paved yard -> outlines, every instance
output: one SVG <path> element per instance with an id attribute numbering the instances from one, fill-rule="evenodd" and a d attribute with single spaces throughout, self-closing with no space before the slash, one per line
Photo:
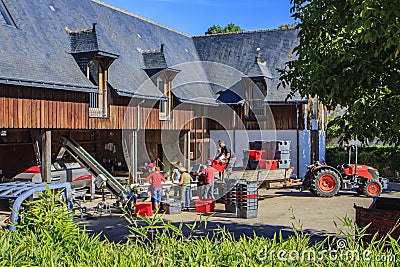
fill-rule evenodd
<path id="1" fill-rule="evenodd" d="M 372 203 L 372 199 L 357 195 L 354 191 L 342 192 L 339 195 L 329 199 L 323 198 L 313 197 L 308 191 L 300 192 L 294 189 L 283 189 L 265 190 L 263 189 L 258 192 L 263 199 L 259 201 L 258 217 L 253 219 L 244 219 L 236 218 L 235 214 L 225 213 L 223 204 L 217 203 L 215 213 L 208 220 L 207 229 L 200 227 L 195 234 L 203 234 L 207 232 L 213 231 L 219 227 L 224 227 L 238 236 L 244 234 L 252 236 L 254 232 L 258 235 L 271 237 L 275 233 L 281 231 L 285 235 L 292 233 L 292 226 L 311 234 L 317 239 L 330 235 L 338 234 L 342 228 L 341 218 L 347 217 L 355 221 L 355 213 L 354 204 L 360 206 L 367 207 Z M 116 242 L 124 241 L 129 234 L 126 221 L 120 214 L 114 213 L 110 216 L 103 216 L 99 217 L 95 220 L 78 220 L 80 224 L 85 226 L 90 230 L 96 233 L 101 232 L 109 239 Z M 164 214 L 163 218 L 175 224 L 178 224 L 182 221 L 188 223 L 201 220 L 201 215 L 197 214 L 193 211 L 188 211 L 181 214 L 173 215 Z M 395 197 L 400 198 L 400 184 L 391 184 L 391 190 L 383 193 L 382 196 Z"/>

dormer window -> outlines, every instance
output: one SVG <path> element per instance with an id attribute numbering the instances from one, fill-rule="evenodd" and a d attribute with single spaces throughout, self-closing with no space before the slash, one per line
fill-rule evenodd
<path id="1" fill-rule="evenodd" d="M 172 111 L 171 113 L 172 99 L 171 86 L 171 81 L 169 81 L 165 75 L 160 75 L 157 79 L 157 86 L 159 90 L 163 93 L 163 95 L 167 97 L 168 98 L 160 100 L 159 109 L 159 120 L 168 120 L 172 119 Z"/>
<path id="2" fill-rule="evenodd" d="M 262 77 L 258 78 L 257 76 L 252 78 L 247 78 L 244 80 L 245 92 L 246 103 L 244 111 L 245 116 L 249 119 L 254 119 L 256 115 L 264 115 L 264 101 L 267 94 L 267 85 L 265 79 Z"/>
<path id="3" fill-rule="evenodd" d="M 142 54 L 143 59 L 143 63 L 145 68 L 143 69 L 150 78 L 154 84 L 164 96 L 159 102 L 159 120 L 165 121 L 172 119 L 173 95 L 171 91 L 171 83 L 179 71 L 168 67 L 164 54 L 164 46 L 162 43 L 160 50 L 140 50 Z"/>
<path id="4" fill-rule="evenodd" d="M 89 112 L 89 116 L 94 117 L 109 117 L 109 100 L 110 96 L 108 84 L 108 70 L 113 61 L 118 58 L 118 55 L 102 51 L 99 50 L 98 40 L 96 32 L 96 25 L 94 22 L 93 29 L 73 31 L 66 27 L 66 31 L 69 32 L 71 53 L 82 71 L 85 75 L 94 85 L 98 86 L 98 90 L 90 93 Z"/>
<path id="5" fill-rule="evenodd" d="M 109 113 L 109 100 L 108 77 L 108 66 L 107 61 L 103 58 L 96 58 L 96 57 L 90 61 L 87 66 L 87 78 L 94 84 L 98 86 L 98 91 L 96 92 L 90 93 L 90 106 L 89 104 L 90 111 L 90 115 L 98 117 L 108 117 Z"/>

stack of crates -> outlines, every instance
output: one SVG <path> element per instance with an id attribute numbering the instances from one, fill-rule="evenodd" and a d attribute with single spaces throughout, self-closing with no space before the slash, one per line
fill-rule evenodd
<path id="1" fill-rule="evenodd" d="M 237 218 L 257 218 L 258 210 L 258 186 L 257 182 L 251 182 L 241 181 L 236 184 L 236 190 L 237 212 Z"/>
<path id="2" fill-rule="evenodd" d="M 290 155 L 290 141 L 257 141 L 253 142 L 250 142 L 250 150 L 243 150 L 244 157 L 243 162 L 244 166 L 249 170 L 262 169 L 268 169 L 289 168 L 291 164 Z"/>
<path id="3" fill-rule="evenodd" d="M 291 164 L 290 153 L 290 146 L 291 142 L 289 141 L 278 141 L 277 143 L 275 157 L 278 161 L 278 168 L 290 168 Z"/>
<path id="4" fill-rule="evenodd" d="M 225 179 L 225 192 L 227 192 L 225 196 L 224 195 L 225 211 L 231 213 L 236 213 L 237 211 L 237 201 L 236 194 L 237 196 L 236 186 L 239 180 L 237 179 Z"/>

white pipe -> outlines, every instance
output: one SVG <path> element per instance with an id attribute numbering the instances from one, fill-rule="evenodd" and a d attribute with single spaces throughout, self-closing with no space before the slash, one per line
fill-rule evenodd
<path id="1" fill-rule="evenodd" d="M 134 162 L 133 171 L 132 171 L 135 183 L 138 183 L 138 176 L 137 172 L 138 164 L 138 158 L 137 160 L 138 154 L 138 140 L 137 142 L 138 137 L 138 133 L 140 129 L 141 118 L 140 109 L 140 105 L 146 101 L 144 100 L 143 100 L 139 103 L 138 103 L 136 107 L 137 111 L 137 123 L 136 127 L 133 132 L 134 140 Z"/>

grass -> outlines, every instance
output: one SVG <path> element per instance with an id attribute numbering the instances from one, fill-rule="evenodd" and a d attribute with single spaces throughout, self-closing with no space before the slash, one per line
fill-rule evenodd
<path id="1" fill-rule="evenodd" d="M 99 236 L 89 236 L 86 230 L 79 228 L 71 219 L 71 215 L 57 195 L 53 195 L 48 190 L 40 199 L 30 203 L 21 215 L 21 220 L 17 226 L 17 231 L 0 230 L 0 266 L 175 266 L 336 266 L 397 266 L 400 261 L 396 257 L 400 257 L 400 244 L 389 237 L 383 240 L 374 240 L 368 245 L 362 244 L 362 238 L 365 233 L 365 229 L 357 229 L 349 218 L 342 219 L 341 223 L 353 231 L 341 233 L 342 239 L 324 240 L 323 242 L 311 243 L 310 236 L 293 226 L 294 235 L 284 239 L 279 232 L 272 238 L 259 237 L 255 235 L 251 237 L 244 236 L 236 238 L 222 227 L 212 235 L 206 236 L 194 236 L 195 231 L 199 224 L 206 225 L 207 218 L 197 223 L 186 225 L 175 226 L 163 220 L 162 216 L 157 214 L 152 218 L 142 218 L 146 226 L 139 227 L 134 219 L 127 215 L 127 219 L 132 222 L 131 232 L 135 237 L 122 244 L 113 243 L 107 240 L 100 240 Z M 186 227 L 191 230 L 189 235 L 184 235 L 182 231 Z"/>

